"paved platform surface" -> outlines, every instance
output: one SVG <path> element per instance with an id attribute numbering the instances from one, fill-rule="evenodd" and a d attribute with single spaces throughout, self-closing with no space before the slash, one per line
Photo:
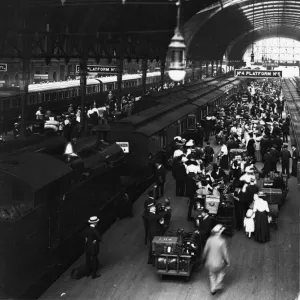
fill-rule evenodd
<path id="1" fill-rule="evenodd" d="M 299 193 L 296 178 L 290 178 L 289 183 L 289 193 L 288 198 L 281 210 L 278 225 L 278 230 L 271 228 L 271 241 L 266 244 L 260 244 L 248 239 L 243 232 L 236 232 L 232 238 L 228 238 L 229 251 L 231 259 L 231 265 L 225 280 L 225 290 L 221 293 L 214 296 L 210 294 L 207 271 L 202 269 L 192 274 L 190 282 L 186 282 L 180 277 L 167 277 L 163 280 L 157 275 L 154 268 L 147 264 L 148 249 L 144 244 L 144 232 L 142 222 L 143 203 L 147 196 L 147 190 L 134 205 L 134 218 L 117 221 L 104 235 L 100 247 L 99 259 L 101 266 L 101 277 L 94 280 L 87 278 L 76 280 L 71 279 L 70 274 L 71 270 L 84 262 L 84 255 L 52 285 L 39 299 L 45 299 L 100 300 L 200 300 L 216 299 L 221 300 L 295 300 L 299 291 Z M 188 230 L 192 229 L 192 223 L 187 221 L 187 198 L 175 197 L 175 183 L 169 173 L 164 194 L 172 198 L 172 212 L 171 229 L 183 228 Z"/>

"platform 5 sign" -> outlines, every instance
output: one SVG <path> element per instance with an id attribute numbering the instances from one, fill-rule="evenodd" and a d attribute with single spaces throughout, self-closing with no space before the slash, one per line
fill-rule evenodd
<path id="1" fill-rule="evenodd" d="M 111 66 L 93 65 L 87 65 L 87 72 L 94 73 L 114 74 L 116 74 L 118 72 L 118 68 L 115 66 Z M 76 72 L 79 73 L 80 73 L 80 66 L 78 65 L 76 65 Z"/>
<path id="2" fill-rule="evenodd" d="M 0 66 L 0 73 L 2 71 L 3 72 L 7 72 L 7 64 L 1 63 Z"/>
<path id="3" fill-rule="evenodd" d="M 254 70 L 250 70 L 236 69 L 235 72 L 235 76 L 239 77 L 256 78 L 278 78 L 282 77 L 282 71 L 269 71 L 261 70 L 263 71 Z"/>

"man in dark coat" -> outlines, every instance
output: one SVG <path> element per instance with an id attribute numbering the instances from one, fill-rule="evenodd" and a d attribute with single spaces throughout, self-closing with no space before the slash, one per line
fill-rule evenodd
<path id="1" fill-rule="evenodd" d="M 151 205 L 149 213 L 147 217 L 148 227 L 148 235 L 149 247 L 148 260 L 148 264 L 154 264 L 153 257 L 152 242 L 155 236 L 160 236 L 161 232 L 160 233 L 161 228 L 160 224 L 161 216 L 157 214 L 156 213 L 156 207 Z"/>
<path id="2" fill-rule="evenodd" d="M 291 154 L 289 150 L 288 149 L 288 144 L 284 144 L 283 149 L 280 154 L 282 165 L 282 174 L 287 174 L 289 177 L 290 171 L 290 162 Z"/>
<path id="3" fill-rule="evenodd" d="M 212 147 L 210 146 L 210 142 L 207 142 L 207 144 L 205 148 L 204 147 L 205 159 L 205 165 L 206 165 L 210 164 L 213 160 L 214 156 L 214 151 Z"/>
<path id="4" fill-rule="evenodd" d="M 287 120 L 285 120 L 282 126 L 283 139 L 284 140 L 282 141 L 287 143 L 288 142 L 289 128 L 289 124 Z"/>
<path id="5" fill-rule="evenodd" d="M 196 184 L 194 178 L 195 174 L 194 173 L 190 173 L 187 175 L 186 184 L 186 192 L 187 196 L 189 199 L 188 217 L 189 222 L 190 221 L 192 220 L 191 215 L 192 210 L 193 206 L 195 209 L 195 196 L 194 198 L 196 191 Z"/>
<path id="6" fill-rule="evenodd" d="M 280 152 L 276 149 L 276 145 L 273 145 L 272 149 L 271 149 L 270 153 L 272 157 L 272 171 L 277 171 L 277 164 L 279 161 L 280 156 Z"/>
<path id="7" fill-rule="evenodd" d="M 200 125 L 202 124 L 197 124 L 197 141 L 199 146 L 202 147 L 203 147 L 203 141 L 205 133 L 204 128 Z"/>
<path id="8" fill-rule="evenodd" d="M 245 198 L 246 198 L 244 202 L 244 210 L 246 213 L 249 208 L 249 205 L 253 202 L 254 196 L 255 193 L 256 195 L 259 191 L 259 189 L 254 178 L 251 178 L 250 180 L 250 184 L 246 187 Z"/>
<path id="9" fill-rule="evenodd" d="M 160 163 L 156 163 L 155 166 L 155 180 L 158 190 L 158 197 L 163 197 L 164 193 L 164 186 L 166 179 L 166 169 Z"/>
<path id="10" fill-rule="evenodd" d="M 299 158 L 299 152 L 295 145 L 292 145 L 292 171 L 291 175 L 297 177 L 297 165 Z"/>
<path id="11" fill-rule="evenodd" d="M 213 222 L 210 216 L 209 217 L 209 212 L 205 207 L 202 212 L 201 217 L 197 220 L 199 220 L 199 226 L 197 221 L 196 225 L 197 224 L 198 226 L 198 230 L 200 231 L 201 237 L 201 241 L 204 248 L 205 244 L 211 233 L 211 231 L 213 227 Z"/>
<path id="12" fill-rule="evenodd" d="M 101 276 L 100 274 L 97 274 L 97 270 L 99 266 L 98 259 L 97 257 L 99 252 L 99 242 L 101 241 L 101 237 L 96 227 L 99 221 L 98 217 L 94 216 L 89 219 L 90 227 L 84 232 L 85 234 L 85 246 L 86 260 L 86 264 L 87 270 L 89 275 L 92 274 L 92 280 Z"/>
<path id="13" fill-rule="evenodd" d="M 266 175 L 271 171 L 272 171 L 272 159 L 273 159 L 271 154 L 270 153 L 270 149 L 267 149 L 267 151 L 265 155 L 264 156 L 264 161 L 263 174 Z"/>
<path id="14" fill-rule="evenodd" d="M 183 197 L 185 193 L 185 185 L 187 173 L 186 175 L 186 169 L 182 161 L 180 159 L 176 165 L 176 169 L 174 170 L 174 174 L 176 182 L 176 196 L 181 197 Z"/>

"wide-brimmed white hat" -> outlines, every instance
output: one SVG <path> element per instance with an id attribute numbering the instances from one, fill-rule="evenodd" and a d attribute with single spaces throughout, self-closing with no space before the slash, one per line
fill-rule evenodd
<path id="1" fill-rule="evenodd" d="M 99 220 L 97 216 L 93 216 L 91 217 L 90 218 L 88 222 L 91 224 L 94 224 L 99 222 Z"/>
<path id="2" fill-rule="evenodd" d="M 181 141 L 183 139 L 179 136 L 177 136 L 173 138 L 175 139 L 173 140 L 177 140 Z"/>
<path id="3" fill-rule="evenodd" d="M 193 140 L 189 140 L 186 144 L 186 146 L 190 147 L 194 146 L 194 141 Z"/>

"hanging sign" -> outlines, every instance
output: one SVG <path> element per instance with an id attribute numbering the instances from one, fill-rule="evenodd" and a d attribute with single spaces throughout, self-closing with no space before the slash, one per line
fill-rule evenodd
<path id="1" fill-rule="evenodd" d="M 1 63 L 0 64 L 0 71 L 3 72 L 7 72 L 7 64 Z"/>
<path id="2" fill-rule="evenodd" d="M 87 65 L 87 72 L 94 73 L 98 73 L 113 74 L 117 74 L 118 72 L 118 68 L 116 66 L 112 66 L 94 65 Z M 79 73 L 80 73 L 80 65 L 76 65 L 76 72 Z"/>
<path id="3" fill-rule="evenodd" d="M 124 153 L 129 153 L 129 142 L 116 142 L 116 144 L 118 144 L 122 149 Z"/>
<path id="4" fill-rule="evenodd" d="M 262 71 L 255 70 L 237 69 L 235 71 L 235 76 L 239 77 L 252 78 L 278 78 L 282 77 L 282 71 L 272 71 L 260 70 Z"/>

